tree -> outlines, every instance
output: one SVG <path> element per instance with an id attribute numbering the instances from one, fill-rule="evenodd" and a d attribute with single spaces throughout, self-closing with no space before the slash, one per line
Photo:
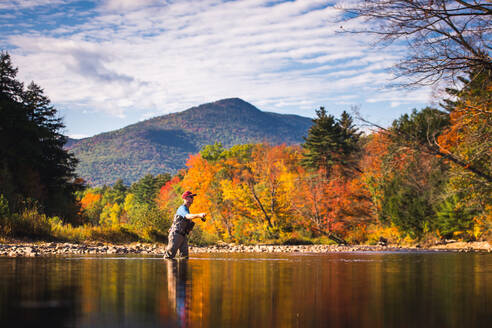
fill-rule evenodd
<path id="1" fill-rule="evenodd" d="M 421 239 L 425 231 L 430 231 L 432 219 L 435 214 L 428 199 L 430 190 L 417 188 L 413 184 L 409 183 L 407 177 L 397 176 L 384 186 L 384 198 L 382 210 L 382 217 L 383 219 L 396 225 L 404 235 L 407 234 L 414 238 Z"/>
<path id="2" fill-rule="evenodd" d="M 492 206 L 492 168 L 492 83 L 488 82 L 487 86 L 483 87 L 484 81 L 491 81 L 492 70 L 477 75 L 471 74 L 470 79 L 464 80 L 465 86 L 460 90 L 449 90 L 450 94 L 456 96 L 456 99 L 447 100 L 445 105 L 449 112 L 450 124 L 438 138 L 437 143 L 443 153 L 450 154 L 462 162 L 466 162 L 468 166 L 464 167 L 451 162 L 450 179 L 446 188 L 447 198 L 452 200 L 453 206 L 459 213 L 455 213 L 457 217 L 463 217 L 463 213 L 473 213 L 474 228 L 482 226 L 479 230 L 488 231 L 492 226 Z M 444 209 L 451 208 L 448 204 Z M 457 220 L 447 220 L 452 223 Z"/>
<path id="3" fill-rule="evenodd" d="M 357 133 L 357 129 L 353 127 L 351 117 L 345 111 L 340 120 L 336 120 L 334 116 L 328 115 L 324 107 L 320 107 L 320 109 L 316 110 L 317 118 L 313 119 L 313 124 L 308 132 L 308 136 L 304 138 L 305 142 L 302 146 L 305 150 L 302 165 L 316 170 L 323 169 L 327 177 L 331 174 L 332 168 L 337 165 L 345 169 L 354 164 L 353 157 L 358 150 L 357 142 L 360 135 Z M 355 165 L 351 169 L 358 169 Z"/>
<path id="4" fill-rule="evenodd" d="M 343 111 L 339 120 L 338 121 L 343 133 L 345 154 L 342 164 L 342 169 L 347 176 L 354 171 L 361 173 L 359 166 L 360 157 L 361 153 L 360 140 L 362 133 L 358 129 L 353 123 L 353 119 L 350 114 L 345 111 Z"/>
<path id="5" fill-rule="evenodd" d="M 120 205 L 124 203 L 126 195 L 128 191 L 128 187 L 124 184 L 122 179 L 118 179 L 115 183 L 111 188 L 107 188 L 106 192 L 104 193 L 104 197 L 106 201 L 112 203 L 116 203 Z"/>
<path id="6" fill-rule="evenodd" d="M 446 113 L 430 108 L 426 108 L 419 112 L 415 111 L 411 115 L 405 114 L 395 121 L 389 130 L 382 130 L 372 135 L 370 140 L 366 147 L 366 154 L 363 162 L 364 172 L 364 179 L 371 194 L 379 220 L 384 224 L 392 224 L 400 229 L 403 235 L 407 234 L 414 238 L 420 239 L 427 232 L 431 231 L 435 225 L 436 209 L 441 201 L 444 187 L 448 180 L 448 167 L 447 162 L 443 157 L 423 151 L 421 144 L 426 144 L 430 138 L 440 134 L 448 125 L 448 119 Z"/>
<path id="7" fill-rule="evenodd" d="M 67 138 L 60 133 L 64 126 L 60 119 L 56 117 L 57 112 L 51 105 L 49 100 L 44 94 L 42 89 L 32 82 L 27 89 L 23 91 L 23 84 L 16 80 L 17 68 L 13 67 L 8 53 L 2 52 L 0 56 L 0 181 L 0 192 L 6 196 L 12 210 L 16 211 L 23 207 L 22 203 L 29 198 L 37 203 L 42 211 L 49 215 L 58 215 L 67 219 L 75 217 L 78 210 L 76 205 L 74 192 L 82 188 L 82 182 L 76 178 L 75 169 L 77 162 L 74 156 L 66 151 L 63 147 Z"/>
<path id="8" fill-rule="evenodd" d="M 488 0 L 366 0 L 353 5 L 339 7 L 349 14 L 350 19 L 362 19 L 374 28 L 355 31 L 375 34 L 381 37 L 381 41 L 386 44 L 398 40 L 404 40 L 409 46 L 408 56 L 400 61 L 396 68 L 399 78 L 404 76 L 412 78 L 410 84 L 433 84 L 440 81 L 454 82 L 456 77 L 470 71 L 479 72 L 492 69 L 491 46 L 491 39 L 492 3 Z"/>
<path id="9" fill-rule="evenodd" d="M 58 131 L 64 127 L 61 118 L 56 116 L 57 112 L 55 108 L 51 104 L 49 98 L 44 95 L 44 90 L 32 81 L 27 88 L 22 94 L 22 102 L 26 107 L 29 120 L 42 127 L 45 127 L 52 131 Z"/>
<path id="10" fill-rule="evenodd" d="M 437 210 L 437 215 L 436 224 L 440 235 L 444 237 L 451 238 L 457 233 L 464 235 L 466 231 L 470 231 L 472 229 L 474 222 L 473 218 L 478 214 L 477 209 L 472 206 L 467 206 L 461 202 L 462 198 L 455 194 L 444 200 L 439 206 Z"/>
<path id="11" fill-rule="evenodd" d="M 223 156 L 225 150 L 221 143 L 220 142 L 216 142 L 212 145 L 208 145 L 204 146 L 200 152 L 201 157 L 206 160 L 209 161 L 215 161 L 219 159 Z"/>
<path id="12" fill-rule="evenodd" d="M 359 119 L 372 125 L 379 128 L 380 132 L 386 134 L 390 140 L 394 141 L 402 147 L 409 149 L 444 158 L 458 166 L 462 169 L 475 175 L 486 181 L 490 184 L 492 181 L 492 176 L 489 171 L 466 158 L 445 148 L 440 140 L 443 140 L 441 136 L 450 124 L 450 115 L 439 110 L 428 107 L 419 112 L 414 109 L 411 115 L 405 114 L 399 120 L 395 120 L 392 127 L 387 129 L 359 117 Z M 472 114 L 472 121 L 476 122 L 477 116 Z M 490 107 L 490 103 L 486 105 Z"/>
<path id="13" fill-rule="evenodd" d="M 467 164 L 467 168 L 473 168 L 472 172 L 485 179 L 491 184 L 492 180 L 491 164 L 492 158 L 490 150 L 492 146 L 492 141 L 490 137 L 492 133 L 492 82 L 484 86 L 484 81 L 491 81 L 492 70 L 478 74 L 470 73 L 470 80 L 462 79 L 465 85 L 461 90 L 447 89 L 451 96 L 457 97 L 456 100 L 445 99 L 445 108 L 450 112 L 449 119 L 450 123 L 437 140 L 436 144 L 442 152 L 453 155 L 454 157 Z M 461 171 L 466 171 L 464 167 L 460 167 Z"/>
<path id="14" fill-rule="evenodd" d="M 20 100 L 20 95 L 22 95 L 24 87 L 22 83 L 16 80 L 16 76 L 18 71 L 18 68 L 13 67 L 10 56 L 7 52 L 2 51 L 0 54 L 0 88 L 2 95 L 13 100 L 18 101 Z"/>
<path id="15" fill-rule="evenodd" d="M 170 175 L 166 173 L 167 174 L 160 174 L 155 177 L 151 174 L 146 175 L 138 181 L 133 184 L 130 188 L 130 192 L 134 194 L 136 202 L 142 204 L 146 204 L 154 208 L 156 204 L 155 201 L 157 196 L 162 186 L 164 186 L 170 179 Z"/>

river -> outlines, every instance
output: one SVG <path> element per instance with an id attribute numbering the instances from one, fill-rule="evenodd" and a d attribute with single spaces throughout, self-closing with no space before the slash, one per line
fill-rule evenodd
<path id="1" fill-rule="evenodd" d="M 110 257 L 77 257 L 0 258 L 0 327 L 38 327 L 44 325 L 52 327 L 492 327 L 492 254 L 440 252 L 399 252 L 387 253 L 361 252 L 355 253 L 308 254 L 193 254 L 189 260 L 168 261 L 161 258 L 140 256 Z"/>

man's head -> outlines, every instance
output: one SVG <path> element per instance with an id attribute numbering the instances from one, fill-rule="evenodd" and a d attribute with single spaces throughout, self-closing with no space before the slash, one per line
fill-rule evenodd
<path id="1" fill-rule="evenodd" d="M 196 195 L 197 194 L 193 194 L 191 191 L 187 191 L 182 194 L 182 199 L 184 200 L 184 204 L 188 207 L 193 203 L 193 199 Z"/>

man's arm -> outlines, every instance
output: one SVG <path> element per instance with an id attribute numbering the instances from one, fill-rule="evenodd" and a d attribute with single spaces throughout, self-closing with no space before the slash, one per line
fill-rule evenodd
<path id="1" fill-rule="evenodd" d="M 203 222 L 204 221 L 205 221 L 204 219 L 206 215 L 206 213 L 199 213 L 197 214 L 186 214 L 186 219 L 190 219 L 190 220 L 192 219 L 201 218 Z"/>

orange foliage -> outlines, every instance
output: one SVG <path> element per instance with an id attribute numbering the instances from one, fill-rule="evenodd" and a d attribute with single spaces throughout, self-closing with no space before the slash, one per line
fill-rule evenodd
<path id="1" fill-rule="evenodd" d="M 81 200 L 80 202 L 82 210 L 83 209 L 87 209 L 93 207 L 93 205 L 101 200 L 102 196 L 101 194 L 94 193 L 88 192 Z"/>
<path id="2" fill-rule="evenodd" d="M 163 187 L 158 197 L 158 203 L 161 208 L 168 207 L 179 196 L 175 190 L 190 190 L 198 194 L 192 206 L 192 212 L 206 212 L 210 214 L 206 223 L 199 222 L 201 229 L 222 239 L 234 241 L 251 241 L 274 237 L 281 233 L 301 228 L 310 230 L 318 234 L 320 230 L 341 233 L 356 226 L 363 227 L 370 214 L 371 205 L 367 189 L 360 177 L 346 178 L 334 176 L 327 180 L 323 172 L 312 174 L 299 165 L 302 155 L 299 146 L 258 144 L 253 146 L 250 157 L 243 157 L 234 155 L 209 161 L 202 158 L 199 154 L 190 156 L 187 163 L 188 170 L 184 173 L 182 182 L 176 177 Z"/>

